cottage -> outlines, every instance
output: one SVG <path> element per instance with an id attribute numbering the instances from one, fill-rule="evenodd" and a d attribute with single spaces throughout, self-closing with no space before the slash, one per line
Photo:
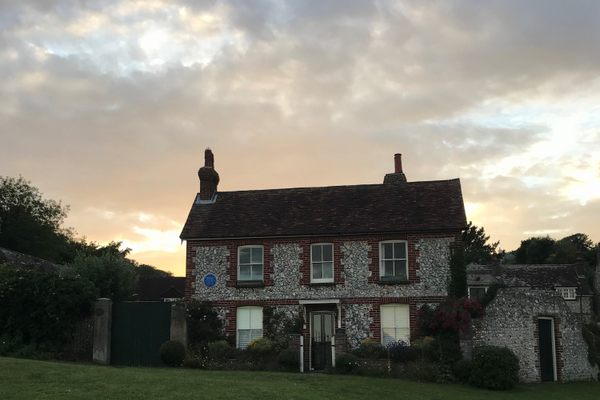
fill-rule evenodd
<path id="1" fill-rule="evenodd" d="M 484 317 L 473 321 L 472 338 L 472 345 L 477 346 L 486 344 L 509 347 L 520 359 L 520 380 L 525 382 L 581 380 L 595 378 L 599 371 L 590 365 L 587 359 L 588 348 L 582 336 L 582 324 L 591 322 L 592 318 L 593 291 L 583 273 L 583 266 L 579 264 L 571 265 L 498 265 L 468 265 L 467 270 L 467 280 L 470 298 L 482 298 L 490 288 L 499 288 L 493 300 L 487 305 Z"/>
<path id="2" fill-rule="evenodd" d="M 200 186 L 180 237 L 187 242 L 186 279 L 186 298 L 211 301 L 225 323 L 225 331 L 241 349 L 263 334 L 263 309 L 268 306 L 293 318 L 302 318 L 305 349 L 304 365 L 311 370 L 321 370 L 331 364 L 330 344 L 333 337 L 339 349 L 357 347 L 364 338 L 371 337 L 385 344 L 397 340 L 409 342 L 416 334 L 418 308 L 424 304 L 436 304 L 446 300 L 450 274 L 451 247 L 460 240 L 460 233 L 467 225 L 459 179 L 415 182 L 408 182 L 403 172 L 400 153 L 394 156 L 395 171 L 384 176 L 383 184 L 235 191 L 221 192 L 217 190 L 220 178 L 214 167 L 214 155 L 208 148 L 205 153 L 205 165 L 199 170 Z"/>

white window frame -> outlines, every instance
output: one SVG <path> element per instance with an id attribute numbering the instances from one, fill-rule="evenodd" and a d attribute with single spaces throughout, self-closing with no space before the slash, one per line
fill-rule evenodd
<path id="1" fill-rule="evenodd" d="M 334 250 L 335 252 L 334 246 L 335 247 L 333 243 L 312 243 L 310 246 L 310 283 L 329 283 L 334 282 L 335 275 L 335 267 L 334 263 L 335 257 Z M 331 246 L 331 253 L 332 257 L 331 262 L 332 274 L 331 278 L 319 278 L 315 279 L 313 276 L 313 246 L 323 246 L 325 245 Z M 326 262 L 322 260 L 321 263 Z"/>
<path id="2" fill-rule="evenodd" d="M 487 294 L 489 287 L 487 286 L 468 286 L 468 298 L 470 299 L 474 298 L 471 295 L 471 289 L 484 289 L 484 295 Z"/>
<path id="3" fill-rule="evenodd" d="M 395 278 L 399 280 L 405 281 L 409 281 L 409 275 L 408 252 L 408 240 L 387 240 L 385 241 L 379 241 L 379 265 L 380 281 L 382 277 L 383 278 Z M 406 277 L 398 277 L 394 275 L 385 275 L 385 261 L 390 261 L 394 261 L 401 260 L 405 260 L 406 264 Z M 383 258 L 384 254 L 383 247 L 384 244 L 394 244 L 397 243 L 403 243 L 405 247 L 405 259 L 399 258 L 385 259 Z"/>
<path id="4" fill-rule="evenodd" d="M 252 312 L 253 311 L 260 312 L 260 317 L 261 329 L 248 329 L 251 331 L 260 331 L 260 335 L 254 335 L 250 334 L 251 338 L 248 343 L 248 344 L 257 339 L 263 337 L 263 329 L 264 331 L 263 320 L 264 316 L 263 311 L 263 307 L 257 306 L 244 306 L 240 307 L 237 307 L 236 312 L 236 348 L 242 348 L 240 345 L 240 311 L 248 311 Z"/>
<path id="5" fill-rule="evenodd" d="M 410 345 L 410 307 L 408 304 L 394 303 L 389 304 L 384 304 L 380 305 L 380 329 L 381 345 L 386 346 L 385 340 L 384 329 L 386 328 L 395 330 L 394 335 L 394 341 L 402 340 L 406 342 L 407 345 Z M 383 315 L 383 310 L 385 309 L 394 308 L 394 324 L 396 325 L 398 321 L 396 321 L 396 312 L 395 308 L 399 308 L 397 307 L 402 307 L 406 309 L 407 315 L 406 323 L 407 323 L 406 327 L 400 327 L 394 326 L 393 328 L 384 326 Z M 398 338 L 397 331 L 399 329 L 406 329 L 407 331 L 405 337 Z"/>
<path id="6" fill-rule="evenodd" d="M 557 287 L 556 289 L 563 299 L 568 300 L 576 300 L 577 296 L 576 289 L 576 287 Z"/>
<path id="7" fill-rule="evenodd" d="M 240 281 L 252 282 L 257 281 L 264 281 L 265 258 L 264 255 L 264 245 L 245 245 L 238 247 L 237 262 L 237 280 Z M 241 265 L 241 254 L 242 250 L 249 248 L 261 248 L 262 260 L 261 266 L 262 272 L 260 279 L 241 279 L 240 269 Z M 252 263 L 252 258 L 250 258 L 251 274 L 252 278 L 252 265 L 258 265 Z"/>

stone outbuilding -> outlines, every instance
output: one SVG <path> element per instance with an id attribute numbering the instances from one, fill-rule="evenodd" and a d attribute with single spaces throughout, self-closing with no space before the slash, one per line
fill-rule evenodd
<path id="1" fill-rule="evenodd" d="M 598 368 L 591 365 L 588 360 L 588 347 L 582 336 L 582 325 L 591 321 L 593 310 L 593 292 L 583 273 L 582 265 L 471 265 L 467 267 L 469 297 L 482 298 L 488 290 L 496 290 L 496 295 L 485 308 L 485 315 L 473 321 L 472 330 L 472 346 L 491 345 L 509 347 L 520 359 L 520 380 L 525 382 L 587 380 L 598 378 Z"/>

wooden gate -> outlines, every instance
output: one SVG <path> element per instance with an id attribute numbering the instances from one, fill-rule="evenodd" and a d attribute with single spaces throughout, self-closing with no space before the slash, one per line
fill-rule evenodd
<path id="1" fill-rule="evenodd" d="M 124 302 L 113 304 L 111 339 L 111 363 L 115 365 L 142 366 L 152 366 L 161 365 L 159 350 L 162 343 L 170 339 L 171 303 L 167 302 Z"/>

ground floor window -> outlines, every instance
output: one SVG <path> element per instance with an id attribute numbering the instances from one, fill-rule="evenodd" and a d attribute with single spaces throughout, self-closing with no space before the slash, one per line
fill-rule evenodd
<path id="1" fill-rule="evenodd" d="M 380 309 L 381 325 L 381 334 L 382 344 L 385 346 L 393 342 L 402 341 L 409 343 L 410 337 L 410 328 L 409 305 L 405 304 L 392 304 L 388 305 L 382 305 Z"/>
<path id="2" fill-rule="evenodd" d="M 469 298 L 474 300 L 481 301 L 487 292 L 487 287 L 470 287 L 469 286 L 468 291 Z"/>
<path id="3" fill-rule="evenodd" d="M 263 336 L 263 311 L 262 307 L 238 307 L 237 310 L 236 322 L 237 328 L 237 348 L 244 349 L 254 340 Z"/>

